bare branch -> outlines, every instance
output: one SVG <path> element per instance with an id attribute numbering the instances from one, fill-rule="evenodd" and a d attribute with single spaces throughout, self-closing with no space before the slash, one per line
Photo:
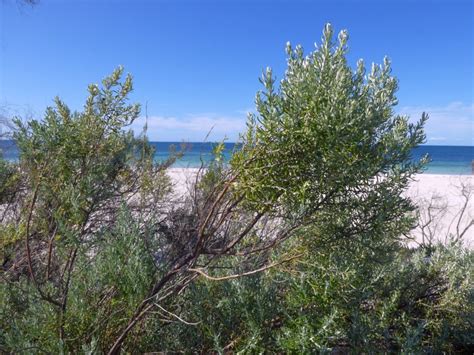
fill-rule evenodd
<path id="1" fill-rule="evenodd" d="M 292 257 L 265 266 L 254 270 L 237 274 L 224 276 L 220 277 L 214 277 L 207 274 L 201 269 L 188 268 L 188 271 L 197 273 L 202 276 L 209 280 L 214 281 L 218 281 L 229 280 L 238 278 L 255 274 L 269 269 L 281 264 L 286 263 L 302 256 L 302 254 L 299 254 Z"/>

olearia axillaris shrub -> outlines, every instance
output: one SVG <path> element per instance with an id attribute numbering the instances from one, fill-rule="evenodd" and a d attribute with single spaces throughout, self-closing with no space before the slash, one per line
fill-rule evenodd
<path id="1" fill-rule="evenodd" d="M 371 198 L 370 205 L 377 209 L 406 210 L 410 203 L 398 194 L 408 183 L 411 176 L 422 168 L 424 161 L 410 161 L 411 150 L 425 140 L 423 126 L 428 116 L 424 114 L 419 122 L 413 124 L 408 122 L 408 118 L 395 114 L 397 80 L 391 74 L 391 63 L 386 57 L 382 65 L 374 64 L 368 74 L 362 60 L 358 60 L 355 72 L 349 65 L 346 60 L 348 35 L 346 31 L 341 31 L 338 36 L 338 43 L 334 43 L 332 26 L 327 24 L 320 45 L 312 52 L 305 55 L 302 47 L 287 45 L 287 70 L 278 85 L 270 67 L 263 74 L 261 79 L 264 89 L 256 95 L 256 114 L 248 115 L 247 132 L 243 137 L 243 149 L 232 156 L 231 165 L 240 172 L 236 189 L 243 193 L 248 203 L 256 209 L 283 207 L 287 214 L 312 214 L 329 205 L 334 206 L 360 205 Z"/>

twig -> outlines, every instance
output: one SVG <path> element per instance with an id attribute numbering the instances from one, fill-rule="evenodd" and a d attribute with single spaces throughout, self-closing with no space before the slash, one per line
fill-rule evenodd
<path id="1" fill-rule="evenodd" d="M 303 254 L 299 254 L 297 255 L 292 257 L 260 268 L 247 272 L 225 276 L 219 277 L 214 277 L 207 274 L 201 269 L 189 268 L 188 271 L 197 273 L 209 280 L 216 281 L 228 280 L 233 279 L 239 278 L 245 276 L 247 276 L 261 272 L 276 266 L 290 261 L 300 257 Z"/>
<path id="2" fill-rule="evenodd" d="M 201 321 L 197 322 L 188 322 L 184 320 L 177 315 L 167 310 L 158 304 L 156 303 L 154 303 L 154 305 L 164 312 L 172 316 L 177 319 L 181 322 L 187 325 L 191 325 L 193 326 L 197 325 L 201 323 Z"/>

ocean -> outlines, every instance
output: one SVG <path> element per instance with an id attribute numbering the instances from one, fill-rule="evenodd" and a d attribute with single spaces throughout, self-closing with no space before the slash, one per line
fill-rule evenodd
<path id="1" fill-rule="evenodd" d="M 424 173 L 433 174 L 460 175 L 470 175 L 473 173 L 472 162 L 474 159 L 474 146 L 445 146 L 423 145 L 413 150 L 412 154 L 412 158 L 416 160 L 427 154 L 430 156 L 431 160 Z M 214 144 L 209 142 L 203 143 L 200 142 L 196 143 L 187 143 L 187 148 L 184 156 L 175 163 L 172 167 L 199 167 L 202 162 L 208 162 L 212 157 L 212 151 Z M 169 155 L 170 147 L 174 145 L 178 150 L 182 142 L 150 142 L 155 149 L 155 161 L 164 161 Z M 5 140 L 0 140 L 0 149 L 3 153 L 4 158 L 10 161 L 14 161 L 18 159 L 18 150 L 13 141 Z M 236 147 L 234 143 L 225 143 L 224 157 L 227 161 L 230 157 L 232 152 Z"/>

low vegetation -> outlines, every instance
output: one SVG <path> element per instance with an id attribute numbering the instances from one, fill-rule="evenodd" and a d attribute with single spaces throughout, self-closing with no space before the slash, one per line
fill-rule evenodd
<path id="1" fill-rule="evenodd" d="M 287 46 L 288 68 L 278 86 L 270 68 L 260 78 L 264 88 L 256 97 L 257 114 L 248 116 L 248 128 L 229 163 L 222 160 L 223 145 L 216 144 L 214 161 L 200 169 L 185 195 L 177 199 L 165 170 L 183 153 L 173 151 L 168 161 L 156 163 L 145 133 L 136 136 L 127 128 L 140 114 L 140 105 L 128 103 L 133 80 L 119 68 L 99 85 L 89 85 L 89 95 L 81 112 L 73 112 L 58 98 L 41 120 L 15 121 L 14 139 L 21 153 L 18 163 L 0 161 L 0 236 L 2 263 L 0 290 L 0 351 L 7 353 L 139 353 L 143 352 L 262 353 L 371 353 L 398 352 L 413 353 L 472 352 L 474 348 L 474 255 L 462 244 L 462 235 L 445 244 L 431 242 L 407 249 L 405 236 L 416 226 L 421 213 L 403 193 L 415 174 L 421 172 L 427 160 L 412 161 L 411 149 L 424 142 L 425 114 L 415 125 L 394 112 L 397 86 L 388 58 L 367 73 L 361 60 L 353 71 L 346 61 L 348 35 L 343 30 L 335 40 L 331 26 L 326 25 L 319 48 L 305 56 L 302 48 Z"/>

